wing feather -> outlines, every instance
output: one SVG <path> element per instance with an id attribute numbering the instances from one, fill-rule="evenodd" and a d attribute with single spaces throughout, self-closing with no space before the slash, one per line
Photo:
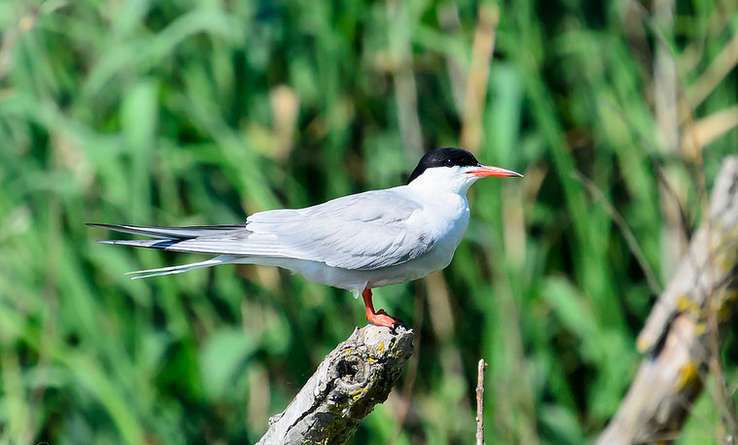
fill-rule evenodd
<path id="1" fill-rule="evenodd" d="M 362 193 L 332 200 L 320 205 L 303 209 L 268 211 L 255 214 L 247 218 L 246 229 L 252 233 L 247 240 L 248 250 L 259 249 L 260 254 L 271 252 L 277 256 L 285 255 L 296 258 L 323 262 L 330 266 L 356 270 L 369 270 L 401 264 L 423 255 L 433 247 L 435 240 L 430 232 L 416 220 L 422 205 L 390 190 L 381 190 Z"/>

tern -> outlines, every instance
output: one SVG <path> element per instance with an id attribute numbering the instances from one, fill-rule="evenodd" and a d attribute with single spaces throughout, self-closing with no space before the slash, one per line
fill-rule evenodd
<path id="1" fill-rule="evenodd" d="M 523 177 L 519 173 L 501 168 L 483 165 L 468 151 L 457 148 L 440 148 L 428 152 L 422 157 L 405 185 L 348 195 L 306 208 L 262 211 L 249 216 L 244 224 L 176 227 L 142 226 L 115 224 L 88 224 L 96 227 L 154 238 L 143 240 L 104 240 L 100 243 L 158 249 L 168 251 L 208 254 L 215 256 L 202 262 L 127 273 L 134 279 L 173 274 L 224 264 L 253 264 L 280 267 L 302 275 L 309 280 L 353 292 L 356 297 L 362 294 L 367 321 L 371 324 L 393 328 L 399 321 L 382 310 L 374 310 L 371 289 L 418 279 L 448 266 L 469 222 L 470 212 L 466 194 L 470 186 L 483 177 Z"/>

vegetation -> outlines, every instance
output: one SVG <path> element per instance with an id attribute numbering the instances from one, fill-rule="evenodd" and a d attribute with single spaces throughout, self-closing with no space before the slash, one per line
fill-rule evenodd
<path id="1" fill-rule="evenodd" d="M 405 377 L 388 401 L 368 417 L 354 438 L 357 444 L 470 443 L 474 435 L 474 388 L 477 359 L 488 360 L 485 420 L 488 443 L 581 443 L 593 439 L 614 413 L 639 361 L 634 340 L 660 287 L 671 274 L 685 233 L 695 227 L 720 159 L 737 151 L 736 58 L 738 15 L 734 0 L 698 0 L 671 2 L 515 1 L 497 5 L 462 1 L 177 1 L 7 0 L 0 3 L 0 436 L 1 443 L 105 444 L 252 443 L 264 432 L 268 416 L 282 410 L 326 352 L 364 322 L 362 305 L 347 294 L 274 269 L 234 265 L 148 280 L 129 281 L 123 272 L 201 259 L 97 245 L 107 234 L 84 227 L 84 221 L 170 225 L 236 223 L 258 210 L 314 204 L 343 194 L 400 184 L 425 148 L 447 145 L 470 147 L 484 162 L 526 172 L 524 181 L 485 181 L 472 190 L 472 224 L 449 269 L 424 281 L 376 290 L 376 302 L 413 325 L 422 337 Z M 697 405 L 679 443 L 718 443 L 719 417 L 709 390 Z M 722 364 L 731 388 L 738 382 L 735 331 L 727 332 Z"/>

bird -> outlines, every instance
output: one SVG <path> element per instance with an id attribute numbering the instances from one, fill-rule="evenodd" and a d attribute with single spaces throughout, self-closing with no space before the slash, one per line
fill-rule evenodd
<path id="1" fill-rule="evenodd" d="M 404 185 L 347 195 L 305 208 L 268 210 L 252 214 L 241 224 L 171 227 L 92 223 L 87 225 L 114 231 L 145 236 L 151 239 L 117 240 L 101 240 L 99 243 L 191 253 L 208 254 L 213 257 L 203 261 L 169 267 L 127 272 L 134 279 L 176 274 L 223 264 L 253 264 L 283 268 L 301 275 L 311 281 L 350 291 L 355 297 L 362 296 L 367 320 L 370 324 L 392 328 L 402 322 L 382 309 L 374 310 L 372 289 L 419 279 L 449 265 L 469 223 L 470 215 L 467 191 L 478 179 L 493 177 L 524 177 L 519 172 L 481 164 L 471 152 L 460 148 L 445 147 L 431 150 L 424 154 Z"/>

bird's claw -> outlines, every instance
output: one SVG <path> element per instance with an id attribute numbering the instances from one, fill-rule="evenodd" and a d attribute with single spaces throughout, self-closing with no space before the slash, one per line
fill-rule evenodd
<path id="1" fill-rule="evenodd" d="M 395 329 L 400 326 L 405 326 L 402 320 L 395 318 L 391 316 L 384 310 L 380 309 L 370 316 L 368 320 L 372 325 L 386 327 L 390 328 L 393 333 L 395 333 Z"/>

